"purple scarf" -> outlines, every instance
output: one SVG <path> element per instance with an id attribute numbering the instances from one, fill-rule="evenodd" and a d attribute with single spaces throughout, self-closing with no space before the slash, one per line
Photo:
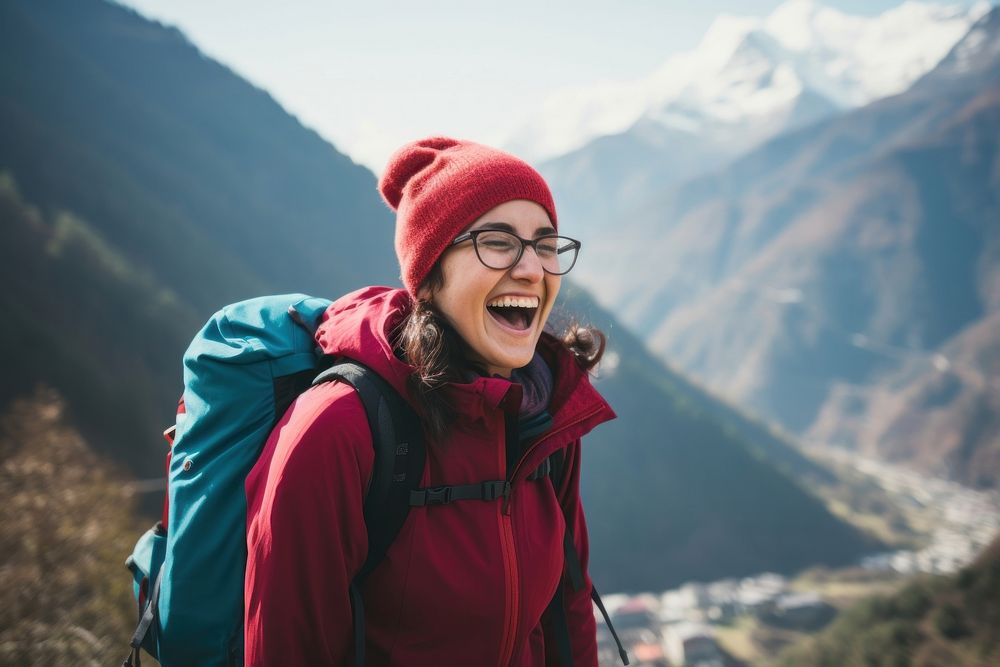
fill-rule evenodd
<path id="1" fill-rule="evenodd" d="M 536 352 L 529 364 L 519 369 L 514 369 L 511 375 L 511 381 L 521 384 L 523 388 L 523 394 L 519 414 L 519 420 L 525 420 L 537 416 L 547 409 L 550 401 L 554 382 L 552 372 L 541 356 Z"/>

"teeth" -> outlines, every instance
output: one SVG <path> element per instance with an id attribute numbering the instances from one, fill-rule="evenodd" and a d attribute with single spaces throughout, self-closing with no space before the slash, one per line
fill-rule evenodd
<path id="1" fill-rule="evenodd" d="M 507 307 L 536 308 L 539 306 L 539 297 L 534 297 L 503 296 L 486 303 L 490 307 Z"/>

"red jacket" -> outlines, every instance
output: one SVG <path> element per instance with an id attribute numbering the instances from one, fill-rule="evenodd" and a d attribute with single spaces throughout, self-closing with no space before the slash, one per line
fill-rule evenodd
<path id="1" fill-rule="evenodd" d="M 585 569 L 588 561 L 587 532 L 579 497 L 580 437 L 614 415 L 570 355 L 546 335 L 539 347 L 555 376 L 550 408 L 554 425 L 526 448 L 512 475 L 510 501 L 464 501 L 412 509 L 385 558 L 364 583 L 368 665 L 557 665 L 557 650 L 543 614 L 563 573 L 564 512 L 574 520 L 573 535 Z M 352 620 L 347 587 L 365 559 L 367 546 L 361 505 L 373 464 L 371 436 L 360 400 L 349 386 L 328 382 L 301 395 L 276 427 L 246 482 L 248 514 L 245 627 L 246 665 L 349 665 L 353 657 Z M 422 487 L 469 484 L 506 477 L 505 415 L 517 416 L 522 387 L 505 379 L 481 377 L 468 384 L 446 387 L 461 413 L 446 442 L 428 440 Z M 339 300 L 328 309 L 316 338 L 324 352 L 361 361 L 383 376 L 405 397 L 409 367 L 395 356 L 387 339 L 410 303 L 405 291 L 369 287 Z M 567 592 L 565 602 L 577 667 L 596 666 L 596 639 L 588 576 L 585 590 Z M 557 449 L 565 448 L 567 473 L 557 495 L 548 480 L 528 481 L 526 477 Z"/>

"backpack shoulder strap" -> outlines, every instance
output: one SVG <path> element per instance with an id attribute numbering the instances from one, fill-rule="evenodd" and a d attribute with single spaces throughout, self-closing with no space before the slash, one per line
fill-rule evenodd
<path id="1" fill-rule="evenodd" d="M 565 611 L 563 597 L 565 584 L 561 581 L 549 606 L 561 662 L 564 667 L 572 667 L 573 663 L 568 623 Z M 583 568 L 573 538 L 571 517 L 564 516 L 565 521 L 564 544 L 564 561 L 570 584 L 573 590 L 581 590 L 585 583 Z M 596 587 L 592 584 L 591 598 L 601 612 L 605 622 L 617 645 L 620 657 L 624 665 L 629 665 L 628 655 L 619 638 Z M 564 451 L 560 449 L 550 456 L 549 477 L 557 497 L 566 472 Z"/>
<path id="2" fill-rule="evenodd" d="M 369 548 L 365 563 L 349 586 L 353 623 L 355 667 L 363 667 L 366 662 L 366 630 L 364 606 L 360 586 L 364 580 L 384 558 L 389 547 L 395 539 L 409 512 L 409 495 L 420 483 L 425 461 L 425 450 L 419 418 L 393 387 L 375 372 L 361 363 L 350 360 L 343 360 L 326 369 L 315 378 L 313 385 L 336 380 L 342 381 L 355 388 L 363 405 L 370 428 L 375 455 L 371 481 L 364 500 L 364 512 Z"/>
<path id="3" fill-rule="evenodd" d="M 408 513 L 410 492 L 419 486 L 425 462 L 425 451 L 419 419 L 412 409 L 392 386 L 371 369 L 355 361 L 345 360 L 334 364 L 314 379 L 314 385 L 333 380 L 343 381 L 355 388 L 362 402 L 370 426 L 375 454 L 371 482 L 364 501 L 364 514 L 369 544 L 368 556 L 358 576 L 361 581 L 381 562 L 402 526 Z"/>

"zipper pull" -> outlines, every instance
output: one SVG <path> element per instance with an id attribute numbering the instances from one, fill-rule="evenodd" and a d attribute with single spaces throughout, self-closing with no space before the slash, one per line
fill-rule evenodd
<path id="1" fill-rule="evenodd" d="M 502 492 L 503 500 L 502 506 L 501 508 L 502 514 L 509 516 L 510 514 L 510 500 L 512 493 L 511 482 L 506 481 Z"/>

